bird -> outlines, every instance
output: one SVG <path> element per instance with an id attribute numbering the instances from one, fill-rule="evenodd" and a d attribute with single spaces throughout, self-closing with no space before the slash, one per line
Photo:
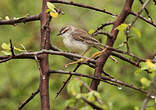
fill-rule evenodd
<path id="1" fill-rule="evenodd" d="M 66 48 L 67 47 L 71 52 L 76 53 L 83 55 L 92 47 L 97 48 L 99 50 L 103 50 L 98 46 L 102 46 L 104 45 L 99 42 L 99 41 L 94 38 L 86 31 L 84 29 L 78 28 L 72 25 L 65 25 L 67 26 L 63 26 L 60 30 L 58 35 L 57 33 L 57 36 L 62 36 L 63 38 L 63 42 Z"/>
<path id="2" fill-rule="evenodd" d="M 63 38 L 63 42 L 66 47 L 74 53 L 77 53 L 83 55 L 92 47 L 93 47 L 99 50 L 99 51 L 95 53 L 90 57 L 87 59 L 82 58 L 74 62 L 69 63 L 64 66 L 67 67 L 72 64 L 83 62 L 87 62 L 90 59 L 92 59 L 103 53 L 107 50 L 109 46 L 105 45 L 101 43 L 90 35 L 88 32 L 83 29 L 75 27 L 76 26 L 70 25 L 65 25 L 67 26 L 63 26 L 60 30 L 58 35 L 57 33 L 57 36 L 62 36 Z M 116 63 L 118 63 L 118 61 L 114 58 L 111 56 L 109 57 Z M 100 47 L 104 47 L 104 49 L 102 48 Z"/>

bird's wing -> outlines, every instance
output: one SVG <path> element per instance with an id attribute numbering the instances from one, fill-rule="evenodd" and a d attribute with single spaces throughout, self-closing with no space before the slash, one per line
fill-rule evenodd
<path id="1" fill-rule="evenodd" d="M 81 29 L 75 30 L 75 32 L 71 33 L 73 37 L 73 39 L 90 44 L 90 45 L 95 45 L 99 43 L 95 38 L 92 37 L 86 31 L 82 30 Z M 76 32 L 76 33 L 75 33 Z"/>

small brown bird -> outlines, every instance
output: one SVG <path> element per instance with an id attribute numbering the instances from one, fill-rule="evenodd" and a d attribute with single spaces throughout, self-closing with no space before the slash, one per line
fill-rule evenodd
<path id="1" fill-rule="evenodd" d="M 103 46 L 104 45 L 100 43 L 94 38 L 90 36 L 92 35 L 88 34 L 88 32 L 82 29 L 75 27 L 71 25 L 66 25 L 68 26 L 63 26 L 60 31 L 58 35 L 63 37 L 63 41 L 65 46 L 73 52 L 81 54 L 85 54 L 90 48 L 90 47 L 94 47 L 98 49 L 99 50 L 101 50 L 99 46 Z"/>

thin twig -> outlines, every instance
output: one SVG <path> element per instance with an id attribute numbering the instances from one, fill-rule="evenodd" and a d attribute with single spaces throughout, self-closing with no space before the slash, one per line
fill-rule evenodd
<path id="1" fill-rule="evenodd" d="M 142 7 L 139 12 L 138 12 L 136 16 L 132 22 L 128 27 L 128 32 L 134 24 L 138 18 L 139 16 L 147 5 L 148 5 L 151 0 L 147 0 L 142 6 Z"/>
<path id="2" fill-rule="evenodd" d="M 105 13 L 113 16 L 117 16 L 117 15 L 110 12 L 105 9 L 99 9 L 92 6 L 84 5 L 85 4 L 76 3 L 72 1 L 68 2 L 69 1 L 57 0 L 49 0 L 49 2 L 56 3 L 64 4 L 68 5 L 72 5 L 75 6 L 89 9 L 94 10 L 96 11 Z"/>
<path id="3" fill-rule="evenodd" d="M 94 33 L 94 37 L 95 36 L 99 34 L 101 34 L 105 35 L 110 38 L 114 38 L 113 37 L 110 33 L 102 31 Z"/>
<path id="4" fill-rule="evenodd" d="M 65 87 L 72 77 L 71 73 L 70 75 L 67 79 L 63 84 L 59 90 L 56 94 L 56 97 L 54 98 L 57 98 L 61 92 Z M 73 71 L 74 72 L 78 71 L 77 70 L 81 65 L 79 62 Z"/>
<path id="5" fill-rule="evenodd" d="M 12 40 L 10 40 L 10 48 L 12 56 L 13 58 L 15 56 L 14 51 L 14 47 L 12 43 Z"/>
<path id="6" fill-rule="evenodd" d="M 101 26 L 97 27 L 97 29 L 93 32 L 92 36 L 94 36 L 96 32 L 97 33 L 100 29 L 101 30 L 106 26 L 111 25 L 115 22 L 109 22 L 107 23 L 101 24 Z"/>
<path id="7" fill-rule="evenodd" d="M 82 97 L 80 98 L 94 109 L 99 110 L 104 110 L 104 109 L 100 107 L 89 101 Z"/>
<path id="8" fill-rule="evenodd" d="M 84 74 L 73 72 L 66 71 L 60 70 L 49 70 L 49 73 L 53 74 L 57 74 L 55 73 L 60 74 L 69 74 L 77 76 L 84 77 L 96 80 L 104 82 L 106 81 L 115 82 L 113 83 L 119 84 L 126 87 L 131 88 L 145 94 L 149 93 L 148 92 L 140 88 L 138 88 L 132 85 L 127 84 L 121 81 L 115 79 L 104 77 L 99 78 L 92 76 L 91 76 Z"/>
<path id="9" fill-rule="evenodd" d="M 153 22 L 152 18 L 149 14 L 149 10 L 148 12 L 147 8 L 144 8 L 146 13 L 148 17 L 151 21 L 152 22 Z M 145 3 L 141 0 L 139 0 L 142 5 Z"/>
<path id="10" fill-rule="evenodd" d="M 138 62 L 131 61 L 131 60 L 125 57 L 124 57 L 121 55 L 114 52 L 113 52 L 110 54 L 121 59 L 122 60 L 127 62 L 137 67 L 140 67 Z"/>
<path id="11" fill-rule="evenodd" d="M 40 20 L 40 14 L 38 15 L 36 15 L 24 17 L 16 19 L 4 20 L 0 20 L 0 25 L 14 25 L 18 23 L 24 23 L 33 21 Z"/>
<path id="12" fill-rule="evenodd" d="M 143 16 L 142 15 L 138 15 L 136 12 L 130 11 L 130 14 L 134 16 L 137 16 L 137 14 L 139 18 L 148 23 L 155 27 L 156 27 L 156 24 L 152 22 L 150 21 L 152 20 L 147 19 Z"/>
<path id="13" fill-rule="evenodd" d="M 27 104 L 40 92 L 40 88 L 39 88 L 34 92 L 32 93 L 30 97 L 29 97 L 23 102 L 22 103 L 17 109 L 18 110 L 22 110 L 23 107 Z"/>
<path id="14" fill-rule="evenodd" d="M 126 41 L 124 42 L 126 45 L 127 49 L 127 53 L 130 53 L 130 48 L 128 43 L 129 39 L 129 35 L 128 34 L 129 32 L 127 28 L 125 32 L 126 37 Z"/>

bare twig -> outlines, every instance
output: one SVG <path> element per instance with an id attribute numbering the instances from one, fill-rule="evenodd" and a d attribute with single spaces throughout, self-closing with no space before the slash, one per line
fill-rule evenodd
<path id="1" fill-rule="evenodd" d="M 12 43 L 12 40 L 10 40 L 10 48 L 12 56 L 13 58 L 15 56 L 14 51 L 14 47 Z"/>
<path id="2" fill-rule="evenodd" d="M 145 18 L 144 16 L 140 15 L 139 15 L 135 12 L 131 11 L 130 14 L 136 16 L 138 15 L 139 18 L 148 23 L 155 27 L 156 27 L 156 24 L 152 22 L 151 21 L 151 20 Z"/>
<path id="3" fill-rule="evenodd" d="M 113 24 L 113 27 L 111 31 L 111 35 L 114 37 L 112 38 L 107 37 L 106 45 L 109 47 L 113 47 L 115 41 L 117 37 L 119 31 L 115 28 L 118 26 L 123 23 L 129 14 L 130 11 L 134 0 L 126 0 L 123 8 L 120 14 L 117 18 Z M 104 65 L 109 57 L 111 53 L 111 49 L 110 51 L 106 46 L 105 49 L 106 51 L 101 54 L 101 56 L 97 59 L 96 66 L 94 73 L 94 76 L 98 78 L 102 77 L 101 76 L 101 75 Z M 100 82 L 97 80 L 95 80 L 93 79 L 90 86 L 92 88 L 90 89 L 97 90 L 98 86 Z"/>
<path id="4" fill-rule="evenodd" d="M 115 22 L 110 22 L 106 23 L 100 25 L 102 26 L 100 26 L 93 32 L 92 36 L 94 36 L 98 31 L 103 29 L 105 26 L 111 25 Z"/>
<path id="5" fill-rule="evenodd" d="M 125 32 L 126 37 L 126 41 L 124 42 L 126 45 L 127 49 L 127 53 L 130 53 L 130 48 L 128 43 L 129 39 L 129 35 L 128 34 L 129 32 L 128 27 Z"/>
<path id="6" fill-rule="evenodd" d="M 152 17 L 150 15 L 148 10 L 146 9 L 148 8 L 144 8 L 146 13 L 148 17 L 151 21 L 152 22 L 153 22 Z M 139 0 L 142 5 L 145 3 L 141 0 Z"/>
<path id="7" fill-rule="evenodd" d="M 37 55 L 46 54 L 57 55 L 61 55 L 65 57 L 70 58 L 73 60 L 76 60 L 82 58 L 88 59 L 88 57 L 82 56 L 77 54 L 66 52 L 58 51 L 48 50 L 42 49 L 44 50 L 33 52 L 26 52 L 19 54 L 17 54 L 12 58 L 9 56 L 0 56 L 0 60 L 4 60 L 8 61 L 12 59 L 34 59 L 35 56 Z M 139 62 L 144 62 L 147 60 L 145 59 L 144 59 L 134 55 L 135 54 L 129 53 L 128 53 L 124 51 L 110 47 L 106 46 L 107 48 L 113 51 L 123 54 L 130 56 L 139 60 Z M 87 62 L 95 64 L 96 62 L 97 61 L 93 59 L 89 59 L 89 61 Z M 154 59 L 152 60 L 151 58 L 151 62 L 156 63 L 156 60 Z M 85 62 L 85 63 L 82 64 L 89 64 Z M 5 62 L 3 61 L 1 62 L 0 63 L 1 63 Z M 92 66 L 91 64 L 90 66 Z"/>
<path id="8" fill-rule="evenodd" d="M 101 34 L 105 35 L 110 38 L 114 38 L 113 37 L 110 33 L 102 31 L 94 33 L 94 36 L 98 35 L 96 34 Z"/>
<path id="9" fill-rule="evenodd" d="M 0 20 L 0 25 L 13 25 L 19 23 L 24 23 L 33 21 L 40 20 L 40 14 L 38 15 L 36 15 L 24 17 L 17 19 L 4 20 Z"/>
<path id="10" fill-rule="evenodd" d="M 62 86 L 56 94 L 57 94 L 56 97 L 57 99 L 58 96 L 65 87 L 72 77 L 71 73 L 70 75 L 67 79 L 63 84 Z M 76 72 L 78 68 L 79 68 L 81 64 L 79 62 L 73 71 L 74 72 Z"/>
<path id="11" fill-rule="evenodd" d="M 127 62 L 137 67 L 140 67 L 138 62 L 130 61 L 132 60 L 125 58 L 127 57 L 124 57 L 121 55 L 114 52 L 113 52 L 110 54 L 121 59 L 122 60 Z"/>
<path id="12" fill-rule="evenodd" d="M 84 77 L 96 80 L 108 83 L 106 81 L 114 82 L 115 84 L 119 84 L 123 86 L 128 87 L 141 92 L 142 93 L 147 94 L 148 92 L 140 88 L 138 88 L 132 85 L 127 84 L 121 81 L 115 79 L 104 77 L 98 78 L 94 76 L 91 76 L 84 74 L 73 72 L 66 71 L 60 70 L 49 70 L 49 73 L 53 74 L 57 73 L 58 74 L 68 74 L 77 76 Z"/>
<path id="13" fill-rule="evenodd" d="M 138 12 L 136 16 L 132 22 L 128 27 L 128 32 L 134 24 L 138 18 L 139 16 L 145 8 L 149 3 L 151 0 L 147 0 L 142 6 L 142 7 L 139 12 Z"/>
<path id="14" fill-rule="evenodd" d="M 72 2 L 74 1 L 69 2 L 61 0 L 51 0 L 49 1 L 53 3 L 57 3 L 64 4 L 71 5 L 75 6 L 89 9 L 94 10 L 96 11 L 105 13 L 113 16 L 117 16 L 117 15 L 110 12 L 105 9 L 99 9 L 92 6 L 88 6 L 83 4 Z"/>
<path id="15" fill-rule="evenodd" d="M 40 92 L 40 88 L 39 88 L 34 92 L 32 93 L 30 97 L 29 97 L 23 102 L 22 103 L 18 108 L 17 110 L 22 110 L 23 107 L 27 104 Z"/>

